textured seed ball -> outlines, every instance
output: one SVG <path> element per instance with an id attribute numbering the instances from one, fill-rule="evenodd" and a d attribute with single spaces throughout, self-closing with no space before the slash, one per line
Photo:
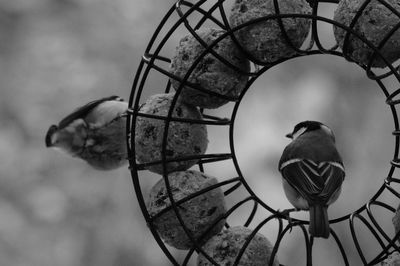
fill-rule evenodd
<path id="1" fill-rule="evenodd" d="M 205 252 L 220 265 L 233 265 L 239 252 L 252 232 L 252 230 L 239 226 L 237 227 L 232 227 L 221 232 L 209 240 L 203 247 Z M 245 250 L 239 262 L 238 266 L 262 266 L 269 265 L 273 248 L 272 245 L 266 237 L 258 233 L 256 233 Z M 204 255 L 200 254 L 197 263 L 198 266 L 209 266 L 214 265 Z M 278 260 L 275 258 L 273 265 L 278 266 L 279 264 Z"/>
<path id="2" fill-rule="evenodd" d="M 400 255 L 398 251 L 394 252 L 390 255 L 383 261 L 382 261 L 380 265 L 383 266 L 396 266 L 400 265 Z"/>
<path id="3" fill-rule="evenodd" d="M 277 18 L 275 18 L 249 25 L 238 31 L 235 35 L 241 45 L 249 54 L 262 63 L 270 63 L 283 58 L 287 58 L 296 54 L 296 52 L 286 40 L 282 32 Z M 273 0 L 235 0 L 229 20 L 232 28 L 255 19 L 270 15 L 276 14 Z M 310 19 L 297 17 L 291 18 L 281 18 L 287 34 L 294 47 L 299 48 L 304 42 L 310 29 Z M 278 3 L 280 14 L 311 14 L 311 8 L 305 0 L 279 0 Z"/>
<path id="4" fill-rule="evenodd" d="M 196 66 L 189 77 L 188 82 L 209 91 L 217 93 L 225 96 L 234 97 L 238 96 L 244 88 L 248 80 L 248 76 L 238 71 L 234 68 L 225 63 L 210 53 L 207 53 Z M 188 35 L 181 39 L 177 47 L 170 66 L 170 72 L 182 79 L 183 79 L 193 64 L 205 50 L 204 46 L 199 43 L 194 36 Z M 243 71 L 248 72 L 250 68 L 249 62 L 235 45 L 228 35 L 216 44 L 213 49 L 219 56 L 234 66 Z M 217 96 L 194 89 L 185 85 L 180 94 L 181 99 L 188 104 L 205 108 L 217 108 L 227 103 L 228 101 Z M 201 29 L 196 32 L 199 36 L 207 45 L 210 45 L 226 31 L 219 29 Z M 174 79 L 170 79 L 175 91 L 179 88 L 180 82 Z"/>
<path id="5" fill-rule="evenodd" d="M 206 125 L 200 124 L 175 121 L 169 123 L 166 146 L 166 159 L 172 159 L 187 156 L 201 155 L 205 153 L 208 143 Z M 136 160 L 140 163 L 148 163 L 162 160 L 163 137 L 166 121 L 159 119 L 138 116 L 136 121 L 135 140 L 135 146 Z M 144 104 L 140 106 L 139 112 L 142 113 L 167 117 L 174 95 L 174 93 L 168 94 L 159 94 L 151 96 Z M 196 107 L 179 102 L 176 103 L 171 117 L 180 118 L 201 120 L 202 116 Z M 199 160 L 185 160 L 166 163 L 167 172 L 186 170 L 195 164 Z M 154 165 L 150 165 L 145 168 L 151 171 L 162 175 L 164 166 L 160 163 Z"/>
<path id="6" fill-rule="evenodd" d="M 217 220 L 226 212 L 226 208 L 223 191 L 218 187 L 193 198 L 183 203 L 178 206 L 179 213 L 182 217 L 185 226 L 193 236 L 200 244 L 204 242 L 221 231 L 226 219 Z M 218 183 L 217 179 L 206 175 L 200 172 L 190 170 L 170 173 L 168 177 L 170 184 L 172 194 L 175 201 L 182 199 L 208 187 Z M 178 249 L 188 249 L 193 246 L 191 239 L 188 237 L 180 223 L 173 208 L 155 219 L 154 224 L 161 238 L 168 244 Z M 147 204 L 147 208 L 150 215 L 154 216 L 167 207 L 171 206 L 164 179 L 162 179 L 152 187 Z M 210 232 L 206 233 L 211 226 Z M 202 239 L 203 233 L 205 235 Z"/>
<path id="7" fill-rule="evenodd" d="M 399 23 L 400 19 L 390 10 L 377 0 L 372 0 L 366 7 L 354 26 L 355 32 L 369 41 L 377 47 L 389 32 Z M 352 33 L 349 37 L 347 53 L 354 61 L 364 65 L 368 65 L 369 61 L 372 57 L 374 51 L 365 43 L 354 35 Z M 366 0 L 341 0 L 338 5 L 334 15 L 334 20 L 345 26 L 349 26 L 357 12 Z M 380 52 L 391 64 L 400 58 L 400 29 L 397 29 L 385 43 Z M 339 46 L 343 49 L 344 42 L 347 31 L 337 26 L 334 26 L 334 34 Z M 385 62 L 377 55 L 372 62 L 372 67 L 378 67 L 382 68 L 386 66 Z M 386 0 L 386 2 L 400 13 L 400 2 L 397 0 Z"/>

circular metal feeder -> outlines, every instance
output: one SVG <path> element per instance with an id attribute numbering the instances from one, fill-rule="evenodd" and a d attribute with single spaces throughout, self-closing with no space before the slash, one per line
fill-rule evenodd
<path id="1" fill-rule="evenodd" d="M 127 124 L 128 146 L 130 169 L 137 198 L 147 224 L 159 246 L 173 265 L 187 265 L 192 257 L 198 253 L 205 255 L 213 265 L 219 265 L 208 256 L 186 228 L 178 209 L 180 204 L 194 197 L 220 186 L 226 195 L 233 193 L 242 186 L 249 194 L 226 212 L 225 217 L 228 217 L 244 204 L 252 203 L 252 210 L 243 226 L 249 226 L 258 211 L 262 210 L 271 213 L 268 217 L 252 228 L 254 230 L 252 236 L 264 226 L 272 222 L 276 223 L 277 238 L 274 244 L 274 255 L 278 251 L 282 238 L 287 237 L 291 229 L 290 225 L 284 226 L 285 217 L 281 216 L 279 211 L 269 206 L 268 202 L 263 202 L 253 191 L 246 181 L 235 153 L 233 135 L 235 117 L 243 96 L 257 78 L 274 66 L 293 58 L 317 54 L 325 54 L 338 56 L 355 63 L 347 53 L 349 36 L 358 38 L 370 47 L 374 52 L 368 65 L 358 64 L 365 72 L 366 77 L 376 82 L 385 96 L 386 103 L 392 114 L 394 129 L 391 129 L 395 142 L 393 158 L 388 164 L 388 172 L 373 197 L 353 212 L 338 218 L 330 220 L 330 224 L 343 223 L 348 225 L 348 231 L 360 259 L 364 265 L 377 265 L 395 251 L 400 251 L 396 243 L 400 233 L 389 235 L 378 223 L 371 208 L 378 206 L 394 214 L 398 203 L 386 204 L 382 198 L 384 192 L 393 194 L 396 198 L 400 198 L 400 193 L 395 186 L 400 180 L 395 174 L 400 167 L 399 148 L 400 133 L 399 122 L 396 106 L 400 103 L 400 80 L 399 67 L 388 63 L 379 50 L 396 30 L 393 30 L 376 46 L 353 30 L 356 21 L 370 0 L 365 0 L 349 27 L 327 18 L 318 15 L 318 8 L 322 2 L 337 4 L 337 0 L 308 1 L 312 8 L 312 14 L 280 14 L 277 4 L 278 0 L 274 0 L 276 14 L 259 18 L 233 28 L 230 27 L 226 14 L 226 2 L 222 0 L 201 0 L 195 3 L 187 1 L 179 1 L 169 9 L 156 29 L 145 51 L 135 76 L 129 101 L 129 117 Z M 172 159 L 167 159 L 165 153 L 168 130 L 171 121 L 198 123 L 229 128 L 230 153 L 219 153 L 177 158 L 171 161 L 199 159 L 198 168 L 203 172 L 205 165 L 224 160 L 231 160 L 236 169 L 237 175 L 179 201 L 173 199 L 167 176 L 163 175 L 168 192 L 171 206 L 163 211 L 174 210 L 181 224 L 194 245 L 179 262 L 163 242 L 153 224 L 155 217 L 150 216 L 147 210 L 141 184 L 141 172 L 149 165 L 162 163 L 165 171 L 166 165 Z M 248 60 L 259 66 L 247 73 L 249 80 L 243 92 L 237 98 L 214 94 L 235 103 L 230 118 L 222 118 L 204 114 L 203 120 L 180 119 L 171 116 L 179 94 L 197 63 L 209 52 L 226 64 L 230 64 L 213 51 L 213 47 L 224 38 L 231 38 L 237 45 L 238 43 L 233 33 L 251 24 L 269 20 L 276 20 L 284 37 L 296 52 L 294 56 L 271 63 L 262 65 L 249 55 Z M 135 121 L 140 116 L 166 120 L 165 126 L 161 160 L 142 164 L 135 162 Z M 169 57 L 163 54 L 163 48 L 169 40 L 180 38 L 177 29 L 182 26 L 204 46 L 205 50 L 189 70 L 183 80 L 169 73 L 168 66 L 171 61 Z M 171 90 L 170 78 L 179 80 L 181 84 L 173 100 L 168 115 L 163 117 L 141 113 L 138 111 L 147 82 L 151 79 L 150 73 L 164 77 L 166 81 L 163 93 Z M 304 49 L 299 49 L 293 46 L 283 26 L 282 19 L 297 17 L 311 19 L 311 31 L 308 45 L 303 45 Z M 346 33 L 343 50 L 338 49 L 338 45 L 331 47 L 325 47 L 320 40 L 318 22 L 328 23 L 344 29 Z M 312 265 L 314 239 L 309 236 L 306 227 L 308 220 L 293 219 L 292 227 L 300 229 L 304 236 L 304 251 L 307 265 Z M 227 32 L 207 46 L 195 32 L 208 22 Z M 375 239 L 380 247 L 373 256 L 364 253 L 364 248 L 367 243 L 362 243 L 356 229 L 361 223 Z M 338 259 L 338 264 L 350 265 L 348 257 L 348 251 L 337 233 L 331 227 L 331 234 L 343 259 Z M 372 60 L 378 56 L 386 63 L 386 68 L 378 74 L 371 68 Z M 392 78 L 399 88 L 389 88 L 384 83 L 385 78 Z M 395 28 L 400 29 L 400 13 L 392 8 L 394 13 L 399 17 L 399 22 Z M 243 254 L 245 246 L 251 241 L 250 236 L 240 253 L 239 258 Z M 384 0 L 376 0 L 387 6 L 390 5 Z M 239 45 L 242 52 L 248 55 Z M 234 265 L 238 265 L 238 258 Z"/>

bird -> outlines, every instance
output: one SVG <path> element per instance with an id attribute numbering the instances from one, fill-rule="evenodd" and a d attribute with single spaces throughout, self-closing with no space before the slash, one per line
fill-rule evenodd
<path id="1" fill-rule="evenodd" d="M 82 159 L 94 168 L 100 170 L 113 170 L 127 164 L 126 123 L 126 119 L 128 107 L 128 103 L 118 96 L 115 95 L 92 101 L 78 108 L 59 122 L 58 125 L 51 125 L 46 133 L 45 140 L 46 147 L 60 150 L 72 156 Z"/>
<path id="2" fill-rule="evenodd" d="M 296 208 L 293 210 L 308 210 L 310 215 L 309 232 L 312 237 L 329 238 L 330 232 L 328 213 L 327 210 L 330 204 L 337 200 L 341 192 L 342 184 L 345 178 L 345 170 L 342 158 L 336 147 L 334 132 L 326 125 L 317 121 L 303 121 L 294 126 L 293 131 L 285 136 L 292 139 L 291 143 L 286 146 L 279 161 L 279 170 L 282 176 L 283 188 L 288 201 Z"/>

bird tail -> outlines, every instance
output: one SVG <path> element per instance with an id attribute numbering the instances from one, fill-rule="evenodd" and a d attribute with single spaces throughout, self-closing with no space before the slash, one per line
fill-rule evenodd
<path id="1" fill-rule="evenodd" d="M 313 205 L 309 207 L 310 217 L 309 234 L 314 237 L 319 237 L 328 238 L 330 233 L 329 221 L 328 216 L 327 210 L 328 206 L 318 205 Z"/>

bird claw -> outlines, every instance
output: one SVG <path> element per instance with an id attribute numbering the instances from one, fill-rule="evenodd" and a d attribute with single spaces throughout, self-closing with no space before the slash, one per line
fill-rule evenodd
<path id="1" fill-rule="evenodd" d="M 259 72 L 261 68 L 261 66 L 255 63 L 254 62 L 255 73 Z"/>
<path id="2" fill-rule="evenodd" d="M 295 222 L 294 223 L 291 217 L 290 218 L 290 213 L 292 212 L 296 212 L 300 210 L 296 208 L 291 208 L 293 209 L 286 209 L 282 211 L 280 211 L 278 210 L 279 215 L 282 216 L 288 220 L 289 233 L 291 233 L 293 227 Z"/>

